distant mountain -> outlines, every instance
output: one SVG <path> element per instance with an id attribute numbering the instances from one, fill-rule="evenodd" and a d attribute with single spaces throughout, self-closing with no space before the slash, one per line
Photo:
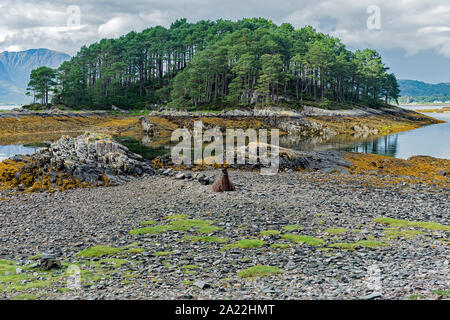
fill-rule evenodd
<path id="1" fill-rule="evenodd" d="M 46 49 L 32 49 L 27 51 L 17 52 L 4 52 L 0 53 L 0 104 L 17 104 L 29 102 L 30 99 L 25 96 L 26 89 L 31 71 L 42 66 L 47 66 L 53 68 L 57 68 L 63 62 L 71 58 L 70 56 L 64 53 L 54 51 Z"/>
<path id="2" fill-rule="evenodd" d="M 402 97 L 401 101 L 410 102 L 425 102 L 442 101 L 446 101 L 450 100 L 450 83 L 431 84 L 419 81 L 413 80 L 398 80 L 401 92 L 400 94 Z"/>

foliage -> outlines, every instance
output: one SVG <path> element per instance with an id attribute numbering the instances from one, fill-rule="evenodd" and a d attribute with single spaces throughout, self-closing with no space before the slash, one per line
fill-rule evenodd
<path id="1" fill-rule="evenodd" d="M 450 101 L 450 83 L 431 84 L 419 81 L 409 80 L 397 80 L 401 91 L 401 97 L 400 101 L 404 103 L 409 103 L 413 102 L 422 103 L 430 103 L 436 101 Z"/>
<path id="2" fill-rule="evenodd" d="M 42 105 L 49 105 L 49 95 L 51 91 L 56 92 L 55 84 L 56 85 L 55 79 L 57 74 L 57 71 L 53 69 L 48 67 L 43 66 L 36 69 L 32 70 L 30 75 L 30 79 L 27 90 L 30 90 L 34 92 L 34 100 L 40 99 Z M 30 95 L 29 91 L 27 94 Z"/>
<path id="3" fill-rule="evenodd" d="M 308 245 L 317 246 L 323 246 L 325 243 L 325 241 L 321 239 L 310 236 L 303 235 L 285 234 L 282 237 L 282 239 L 290 240 L 294 242 L 300 243 L 304 243 Z"/>
<path id="4" fill-rule="evenodd" d="M 110 255 L 114 255 L 121 252 L 122 250 L 118 248 L 116 248 L 105 246 L 95 246 L 84 250 L 78 253 L 78 256 L 87 258 L 105 256 Z"/>
<path id="5" fill-rule="evenodd" d="M 238 272 L 238 275 L 243 278 L 248 278 L 263 277 L 280 274 L 284 272 L 284 271 L 276 267 L 271 266 L 267 266 L 257 265 L 259 266 L 254 266 Z"/>
<path id="6" fill-rule="evenodd" d="M 290 24 L 284 23 L 279 26 L 266 19 L 254 18 L 235 21 L 223 20 L 189 23 L 184 19 L 177 20 L 168 28 L 158 26 L 147 29 L 139 33 L 134 31 L 117 39 L 104 39 L 87 47 L 85 46 L 69 61 L 64 62 L 57 71 L 57 84 L 54 88 L 56 101 L 72 107 L 80 105 L 99 108 L 108 108 L 114 105 L 123 108 L 153 108 L 157 105 L 166 104 L 180 108 L 193 109 L 208 109 L 212 106 L 247 106 L 289 103 L 296 106 L 305 99 L 346 103 L 367 103 L 374 106 L 380 105 L 380 97 L 387 101 L 398 99 L 398 86 L 394 75 L 386 74 L 387 68 L 376 51 L 368 49 L 351 52 L 337 39 L 315 31 L 311 26 L 296 30 Z"/>

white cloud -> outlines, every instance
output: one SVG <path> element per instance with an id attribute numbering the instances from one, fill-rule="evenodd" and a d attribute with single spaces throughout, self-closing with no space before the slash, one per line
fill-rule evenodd
<path id="1" fill-rule="evenodd" d="M 133 30 L 140 31 L 151 26 L 162 25 L 167 27 L 178 18 L 186 17 L 190 21 L 222 18 L 235 20 L 244 17 L 262 16 L 272 20 L 277 23 L 290 22 L 297 27 L 308 25 L 341 38 L 344 43 L 353 47 L 372 47 L 376 49 L 387 49 L 398 48 L 406 50 L 410 55 L 420 51 L 432 50 L 437 54 L 450 57 L 450 5 L 448 0 L 295 0 L 264 1 L 260 0 L 172 0 L 168 1 L 148 0 L 101 0 L 97 1 L 81 0 L 75 2 L 71 0 L 55 0 L 51 2 L 30 0 L 2 0 L 0 6 L 0 52 L 8 48 L 22 48 L 45 47 L 73 54 L 77 52 L 82 45 L 88 45 L 105 37 L 118 37 Z M 366 24 L 368 16 L 366 9 L 371 5 L 378 5 L 381 11 L 381 30 L 368 30 Z M 77 28 L 67 28 L 67 8 L 75 3 L 81 9 L 81 25 Z"/>
<path id="2" fill-rule="evenodd" d="M 105 37 L 118 37 L 131 31 L 141 31 L 146 28 L 159 25 L 168 26 L 170 25 L 170 18 L 168 14 L 160 11 L 161 10 L 157 10 L 152 12 L 146 13 L 141 13 L 134 15 L 123 15 L 114 17 L 98 27 L 98 32 L 100 36 Z"/>
<path id="3" fill-rule="evenodd" d="M 320 30 L 324 29 L 320 22 L 325 17 L 335 18 L 337 22 L 336 28 L 329 33 L 340 38 L 348 45 L 359 47 L 373 47 L 379 49 L 388 49 L 399 48 L 403 49 L 409 54 L 414 54 L 421 51 L 433 50 L 437 53 L 450 58 L 449 32 L 450 28 L 450 7 L 447 0 L 421 1 L 413 0 L 383 1 L 363 0 L 338 0 L 334 1 L 323 1 L 307 5 L 283 18 L 298 27 L 309 24 Z M 366 12 L 367 7 L 375 3 L 380 8 L 381 18 L 381 30 L 368 30 L 366 23 L 369 16 Z"/>

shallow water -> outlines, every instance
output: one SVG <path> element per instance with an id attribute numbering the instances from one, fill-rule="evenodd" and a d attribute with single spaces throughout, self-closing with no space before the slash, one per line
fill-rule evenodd
<path id="1" fill-rule="evenodd" d="M 17 108 L 21 108 L 21 106 L 19 105 L 0 105 L 0 110 L 11 110 Z"/>
<path id="2" fill-rule="evenodd" d="M 436 113 L 427 113 L 426 115 L 442 120 L 446 121 L 446 123 L 431 125 L 417 129 L 381 137 L 371 138 L 357 138 L 350 136 L 336 136 L 329 140 L 325 140 L 321 137 L 303 138 L 292 136 L 285 136 L 280 137 L 280 146 L 302 151 L 341 150 L 354 152 L 371 153 L 406 159 L 412 156 L 421 155 L 450 159 L 450 114 Z M 170 152 L 169 146 L 161 145 L 154 145 L 152 138 L 144 137 L 143 142 L 125 140 L 121 142 L 128 147 L 132 151 L 140 154 L 147 159 L 152 159 L 157 156 Z M 15 155 L 31 154 L 39 150 L 39 147 L 20 144 L 13 145 L 0 145 L 0 161 Z M 49 136 L 47 137 L 42 137 L 42 141 L 47 140 L 54 140 L 59 137 Z M 414 106 L 414 109 L 422 109 L 427 106 Z"/>
<path id="3" fill-rule="evenodd" d="M 32 154 L 36 152 L 41 148 L 37 147 L 33 147 L 21 145 L 0 145 L 0 161 L 2 161 L 12 156 L 17 155 L 28 155 Z"/>
<path id="4" fill-rule="evenodd" d="M 280 142 L 281 146 L 301 151 L 340 150 L 353 152 L 370 153 L 384 155 L 399 158 L 406 159 L 412 156 L 422 155 L 450 159 L 450 114 L 430 113 L 426 113 L 426 115 L 448 122 L 422 127 L 417 129 L 375 138 L 362 138 L 356 139 L 351 136 L 336 136 L 328 140 L 318 137 L 315 138 L 301 139 L 297 141 L 292 141 L 292 137 L 280 137 Z"/>

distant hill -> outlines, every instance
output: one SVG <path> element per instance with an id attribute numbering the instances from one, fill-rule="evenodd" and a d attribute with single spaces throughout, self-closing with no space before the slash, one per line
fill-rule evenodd
<path id="1" fill-rule="evenodd" d="M 30 50 L 19 52 L 4 52 L 0 53 L 0 104 L 17 104 L 29 102 L 29 98 L 25 97 L 26 88 L 29 81 L 29 77 L 32 70 L 42 66 L 47 66 L 53 68 L 57 68 L 63 62 L 71 58 L 70 56 L 64 53 L 54 51 L 47 49 L 30 49 Z"/>
<path id="2" fill-rule="evenodd" d="M 431 84 L 419 81 L 413 80 L 397 80 L 400 87 L 401 93 L 400 92 L 401 97 L 400 102 L 425 102 L 442 101 L 446 101 L 450 100 L 450 83 Z"/>

